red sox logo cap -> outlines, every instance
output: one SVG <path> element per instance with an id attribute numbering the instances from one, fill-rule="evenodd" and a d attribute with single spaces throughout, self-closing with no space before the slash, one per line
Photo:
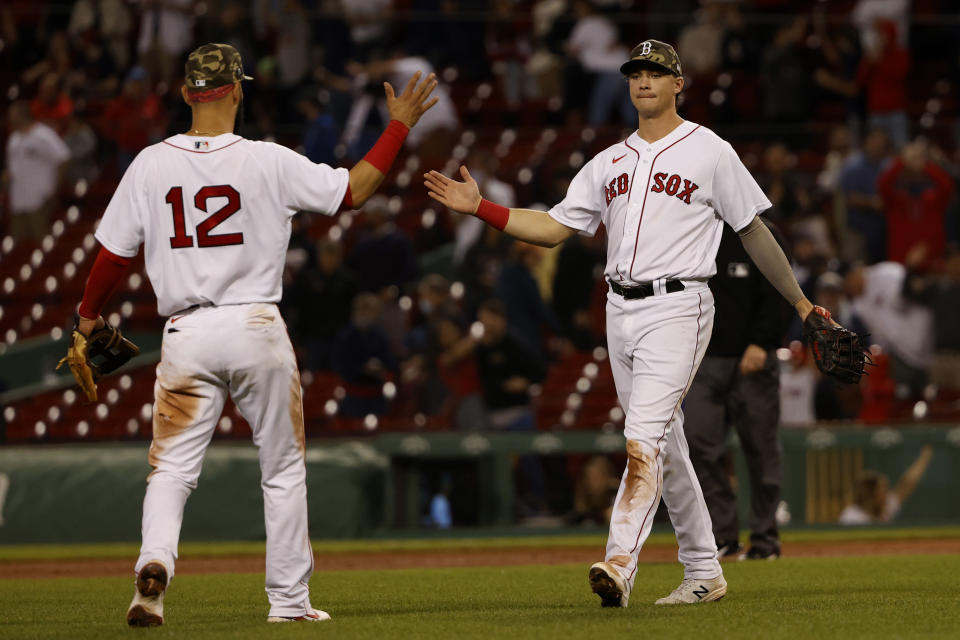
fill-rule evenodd
<path id="1" fill-rule="evenodd" d="M 620 67 L 621 74 L 627 75 L 646 65 L 652 64 L 663 68 L 677 76 L 682 76 L 682 70 L 678 54 L 671 45 L 654 39 L 649 39 L 639 44 L 631 51 L 630 59 Z"/>

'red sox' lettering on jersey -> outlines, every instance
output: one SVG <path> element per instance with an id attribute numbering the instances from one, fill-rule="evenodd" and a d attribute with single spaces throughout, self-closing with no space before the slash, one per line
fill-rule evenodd
<path id="1" fill-rule="evenodd" d="M 610 181 L 610 183 L 604 186 L 604 192 L 606 204 L 608 206 L 612 203 L 613 199 L 620 195 L 626 195 L 629 191 L 629 179 L 628 174 L 624 173 Z"/>
<path id="2" fill-rule="evenodd" d="M 663 172 L 657 172 L 653 177 L 654 184 L 651 188 L 651 192 L 656 193 L 664 192 L 671 196 L 676 195 L 676 197 L 687 204 L 691 203 L 691 195 L 700 187 L 695 183 L 676 174 L 670 174 Z"/>

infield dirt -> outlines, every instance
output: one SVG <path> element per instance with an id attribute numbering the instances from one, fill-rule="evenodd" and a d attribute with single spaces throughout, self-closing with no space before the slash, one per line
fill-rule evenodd
<path id="1" fill-rule="evenodd" d="M 422 550 L 370 552 L 326 553 L 315 554 L 315 571 L 470 567 L 567 564 L 572 563 L 590 564 L 603 557 L 603 547 L 569 547 L 531 548 L 447 548 L 428 551 Z M 792 558 L 886 555 L 960 554 L 960 538 L 944 539 L 794 542 L 783 544 L 783 556 Z M 109 577 L 131 575 L 134 557 L 128 559 L 108 558 L 0 561 L 0 579 L 79 577 Z M 230 573 L 255 573 L 264 571 L 264 557 L 259 555 L 239 555 L 235 556 L 184 556 L 177 561 L 177 572 L 182 575 Z M 670 545 L 648 545 L 639 555 L 640 563 L 668 563 L 677 561 L 677 547 Z"/>

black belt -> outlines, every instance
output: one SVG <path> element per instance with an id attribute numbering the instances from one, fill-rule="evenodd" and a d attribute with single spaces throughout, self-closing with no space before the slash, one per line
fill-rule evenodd
<path id="1" fill-rule="evenodd" d="M 612 291 L 627 300 L 642 299 L 654 295 L 654 287 L 653 283 L 641 283 L 634 286 L 625 287 L 613 281 L 609 281 L 609 285 Z M 666 292 L 671 293 L 682 291 L 686 288 L 680 280 L 667 280 L 665 286 Z"/>

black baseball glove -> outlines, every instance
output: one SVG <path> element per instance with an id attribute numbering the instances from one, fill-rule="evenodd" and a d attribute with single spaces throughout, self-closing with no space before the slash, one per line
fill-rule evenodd
<path id="1" fill-rule="evenodd" d="M 854 384 L 859 382 L 861 376 L 865 374 L 865 366 L 873 364 L 869 353 L 864 347 L 861 336 L 830 321 L 830 312 L 822 307 L 815 306 L 805 319 L 803 325 L 803 337 L 811 348 L 815 362 L 820 371 L 836 378 L 842 382 Z"/>
<path id="2" fill-rule="evenodd" d="M 97 391 L 96 382 L 104 375 L 111 373 L 139 353 L 139 347 L 124 337 L 118 329 L 105 322 L 104 326 L 91 332 L 88 337 L 79 332 L 75 320 L 67 355 L 58 362 L 57 369 L 67 362 L 75 379 L 89 401 L 97 401 Z"/>

